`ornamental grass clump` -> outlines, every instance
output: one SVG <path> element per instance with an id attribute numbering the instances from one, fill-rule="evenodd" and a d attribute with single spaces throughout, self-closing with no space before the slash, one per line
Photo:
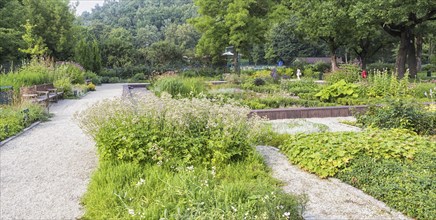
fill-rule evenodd
<path id="1" fill-rule="evenodd" d="M 235 161 L 240 161 L 253 153 L 252 145 L 262 132 L 262 124 L 257 117 L 247 118 L 251 109 L 225 104 L 217 104 L 207 99 L 202 98 L 182 99 L 177 100 L 165 93 L 160 98 L 150 94 L 135 97 L 129 100 L 123 99 L 101 102 L 78 116 L 81 126 L 95 138 L 101 159 L 108 161 L 123 161 L 139 163 L 148 163 L 169 166 L 197 165 L 214 166 L 220 166 Z"/>
<path id="2" fill-rule="evenodd" d="M 195 97 L 202 93 L 206 91 L 206 84 L 202 78 L 185 78 L 176 76 L 164 76 L 166 77 L 161 77 L 154 83 L 152 89 L 156 95 L 160 95 L 165 92 L 171 95 L 176 98 L 181 97 Z"/>

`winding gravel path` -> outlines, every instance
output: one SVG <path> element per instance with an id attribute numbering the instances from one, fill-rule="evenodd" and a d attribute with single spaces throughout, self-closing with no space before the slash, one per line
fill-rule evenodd
<path id="1" fill-rule="evenodd" d="M 396 211 L 391 209 L 382 202 L 379 201 L 359 190 L 334 178 L 322 179 L 315 175 L 304 171 L 294 165 L 290 164 L 286 156 L 280 153 L 277 148 L 265 146 L 257 146 L 258 152 L 264 156 L 266 162 L 272 169 L 274 177 L 284 182 L 283 188 L 285 192 L 300 196 L 304 196 L 307 200 L 303 214 L 304 219 L 410 219 Z M 352 118 L 314 118 L 310 119 L 283 120 L 272 122 L 275 124 L 290 123 L 297 121 L 301 128 L 293 127 L 289 128 L 287 133 L 307 131 L 307 130 L 315 132 L 313 126 L 314 123 L 323 124 L 329 127 L 329 131 L 333 132 L 338 131 L 359 131 L 359 129 L 351 126 L 340 124 L 339 120 L 352 120 Z M 282 130 L 281 132 L 287 132 Z"/>
<path id="2" fill-rule="evenodd" d="M 55 114 L 48 122 L 42 123 L 13 140 L 0 147 L 0 219 L 72 219 L 79 218 L 83 213 L 80 204 L 80 199 L 86 190 L 92 170 L 96 167 L 98 161 L 95 150 L 93 140 L 86 136 L 73 120 L 73 113 L 88 108 L 91 104 L 104 99 L 122 95 L 122 84 L 110 84 L 97 87 L 97 91 L 89 93 L 80 100 L 62 100 L 50 107 L 50 112 Z"/>

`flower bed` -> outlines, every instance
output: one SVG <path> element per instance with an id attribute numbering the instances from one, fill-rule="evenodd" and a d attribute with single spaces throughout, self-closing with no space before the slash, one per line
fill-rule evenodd
<path id="1" fill-rule="evenodd" d="M 216 103 L 205 98 L 173 99 L 164 94 L 159 98 L 149 94 L 128 100 L 107 101 L 96 105 L 77 116 L 83 128 L 95 138 L 100 158 L 100 167 L 93 176 L 87 193 L 83 200 L 86 211 L 84 219 L 131 218 L 159 219 L 164 218 L 182 218 L 238 219 L 249 218 L 282 219 L 301 219 L 300 206 L 295 197 L 285 194 L 279 187 L 279 183 L 270 177 L 268 170 L 253 147 L 263 133 L 263 122 L 257 117 L 247 118 L 251 109 Z"/>

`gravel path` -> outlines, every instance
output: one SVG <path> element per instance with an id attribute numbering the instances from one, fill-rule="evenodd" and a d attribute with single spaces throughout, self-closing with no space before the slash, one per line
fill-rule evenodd
<path id="1" fill-rule="evenodd" d="M 305 172 L 296 166 L 289 163 L 288 159 L 275 148 L 266 146 L 258 146 L 257 149 L 264 157 L 267 163 L 272 169 L 274 177 L 284 182 L 284 190 L 288 193 L 303 196 L 308 199 L 302 216 L 306 219 L 410 219 L 396 211 L 391 209 L 382 202 L 379 201 L 359 190 L 334 178 L 322 179 L 315 175 Z M 313 130 L 313 123 L 323 124 L 328 126 L 330 131 L 358 131 L 359 129 L 351 126 L 340 124 L 339 121 L 344 120 L 352 120 L 352 118 L 315 118 L 311 119 L 283 120 L 272 122 L 276 124 L 290 123 L 294 125 L 296 120 L 301 128 L 292 127 L 287 130 L 280 131 L 290 133 L 295 132 L 299 132 L 306 129 Z"/>
<path id="2" fill-rule="evenodd" d="M 92 170 L 96 167 L 98 159 L 95 151 L 93 140 L 86 136 L 73 120 L 73 113 L 85 109 L 97 101 L 116 96 L 121 96 L 122 88 L 121 84 L 97 86 L 97 91 L 90 93 L 79 100 L 62 100 L 50 107 L 50 113 L 54 113 L 54 117 L 32 129 L 1 147 L 0 152 L 0 219 L 72 219 L 79 218 L 83 213 L 80 204 L 80 199 L 86 190 Z"/>

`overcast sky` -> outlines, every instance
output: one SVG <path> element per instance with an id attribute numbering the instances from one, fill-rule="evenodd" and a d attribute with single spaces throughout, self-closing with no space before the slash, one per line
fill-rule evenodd
<path id="1" fill-rule="evenodd" d="M 98 4 L 101 6 L 104 2 L 104 0 L 70 0 L 70 3 L 74 3 L 78 1 L 79 3 L 78 7 L 76 9 L 76 15 L 80 15 L 85 11 L 91 12 L 92 8 L 93 8 Z"/>

